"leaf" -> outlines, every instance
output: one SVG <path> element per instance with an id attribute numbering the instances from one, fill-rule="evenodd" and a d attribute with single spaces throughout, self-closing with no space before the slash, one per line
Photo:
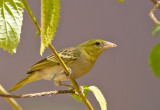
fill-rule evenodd
<path id="1" fill-rule="evenodd" d="M 107 110 L 107 103 L 105 98 L 99 89 L 95 86 L 91 86 L 88 88 L 92 91 L 100 105 L 101 109 L 102 110 Z"/>
<path id="2" fill-rule="evenodd" d="M 150 66 L 152 69 L 152 70 L 157 77 L 160 78 L 160 43 L 156 45 L 151 52 L 149 58 L 149 62 Z"/>
<path id="3" fill-rule="evenodd" d="M 56 28 L 57 26 L 58 28 L 58 23 L 60 15 L 59 16 L 60 10 L 60 0 L 41 0 L 41 44 L 40 55 L 41 53 L 41 56 L 44 51 L 46 46 L 47 48 L 49 43 L 50 44 L 53 39 L 53 36 L 55 36 Z"/>
<path id="4" fill-rule="evenodd" d="M 122 3 L 126 0 L 116 0 L 120 3 Z"/>
<path id="5" fill-rule="evenodd" d="M 18 44 L 20 40 L 20 36 L 22 23 L 23 17 L 23 5 L 21 1 L 22 0 L 0 0 L 0 48 L 3 48 L 6 52 L 6 50 L 10 53 L 12 54 L 17 52 L 16 51 Z"/>
<path id="6" fill-rule="evenodd" d="M 159 25 L 155 25 L 152 31 L 152 35 L 155 37 L 156 37 L 160 30 L 160 26 Z"/>
<path id="7" fill-rule="evenodd" d="M 82 91 L 85 97 L 87 97 L 88 93 L 90 90 L 87 86 L 81 86 L 82 89 L 83 87 L 83 91 Z M 74 99 L 75 100 L 82 103 L 83 102 L 79 96 L 75 94 L 71 94 L 71 95 Z"/>
<path id="8" fill-rule="evenodd" d="M 83 92 L 86 98 L 87 96 L 89 91 L 92 91 L 100 105 L 101 109 L 102 110 L 107 110 L 107 103 L 105 98 L 99 89 L 95 86 L 89 86 L 91 87 L 84 86 L 80 86 L 83 87 Z M 75 94 L 70 95 L 75 99 L 73 100 L 75 100 L 82 103 L 82 102 L 81 98 L 77 95 Z"/>
<path id="9" fill-rule="evenodd" d="M 75 94 L 71 94 L 71 95 L 74 99 L 75 100 L 82 103 L 83 102 L 79 96 Z"/>

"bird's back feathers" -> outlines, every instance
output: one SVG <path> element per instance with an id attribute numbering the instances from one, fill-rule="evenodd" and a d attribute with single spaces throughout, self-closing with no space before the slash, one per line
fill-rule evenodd
<path id="1" fill-rule="evenodd" d="M 51 55 L 46 58 L 38 62 L 34 65 L 28 70 L 27 74 L 30 74 L 36 71 L 39 71 L 47 67 L 53 66 L 55 65 L 59 65 L 59 63 L 56 59 L 54 55 Z M 72 48 L 67 48 L 62 50 L 58 52 L 59 55 L 65 63 L 66 64 L 74 62 L 78 58 L 80 57 L 80 52 L 81 54 L 80 50 L 76 49 L 78 48 L 70 47 Z"/>

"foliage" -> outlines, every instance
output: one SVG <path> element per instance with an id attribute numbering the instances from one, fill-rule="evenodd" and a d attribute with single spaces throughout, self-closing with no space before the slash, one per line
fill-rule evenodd
<path id="1" fill-rule="evenodd" d="M 40 55 L 41 53 L 41 56 L 44 51 L 45 47 L 48 47 L 48 43 L 49 45 L 53 39 L 53 36 L 55 36 L 56 28 L 57 26 L 58 28 L 58 23 L 60 15 L 59 16 L 60 8 L 60 1 L 58 0 L 42 0 L 41 3 L 41 44 Z M 47 9 L 46 7 L 47 5 Z"/>
<path id="2" fill-rule="evenodd" d="M 116 0 L 120 3 L 122 3 L 126 0 Z"/>
<path id="3" fill-rule="evenodd" d="M 23 5 L 21 1 L 22 0 L 0 0 L 0 48 L 2 48 L 12 54 L 15 53 L 16 53 L 16 49 L 20 40 L 20 36 L 22 23 L 23 15 Z"/>
<path id="4" fill-rule="evenodd" d="M 160 26 L 159 25 L 155 25 L 153 31 L 152 30 L 152 34 L 155 38 L 157 36 L 160 30 Z"/>
<path id="5" fill-rule="evenodd" d="M 83 86 L 83 92 L 85 96 L 85 98 L 90 90 L 95 96 L 100 105 L 101 109 L 102 110 L 107 110 L 107 103 L 105 98 L 100 90 L 100 89 L 95 86 L 91 86 L 87 87 L 88 86 Z M 73 94 L 72 97 L 77 101 L 82 102 L 81 98 L 77 95 Z"/>
<path id="6" fill-rule="evenodd" d="M 81 86 L 82 93 L 83 93 L 85 97 L 88 95 L 89 89 L 87 86 Z M 82 103 L 82 102 L 81 98 L 77 95 L 75 94 L 71 94 L 71 95 L 74 99 L 75 100 Z"/>
<path id="7" fill-rule="evenodd" d="M 160 78 L 160 43 L 156 45 L 152 50 L 149 57 L 149 63 L 151 68 L 155 75 L 156 76 L 159 78 Z M 160 26 L 156 24 L 153 29 L 152 32 L 152 34 L 155 38 L 157 36 L 160 31 Z"/>
<path id="8" fill-rule="evenodd" d="M 151 52 L 149 59 L 149 63 L 152 69 L 152 70 L 156 76 L 160 78 L 160 43 L 156 45 Z"/>

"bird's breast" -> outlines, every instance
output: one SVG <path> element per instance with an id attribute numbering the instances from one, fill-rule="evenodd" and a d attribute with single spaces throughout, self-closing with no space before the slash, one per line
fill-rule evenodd
<path id="1" fill-rule="evenodd" d="M 91 64 L 89 60 L 80 58 L 75 61 L 67 64 L 67 67 L 70 68 L 71 68 L 72 72 L 73 79 L 74 78 L 76 79 L 79 78 L 88 73 L 91 69 L 93 65 Z M 41 73 L 41 77 L 44 77 L 41 79 L 52 80 L 61 81 L 65 81 L 70 80 L 65 76 L 67 75 L 63 74 L 63 67 L 62 69 L 61 65 L 55 65 L 57 66 L 49 67 L 45 69 L 39 73 L 38 72 L 39 76 Z"/>
<path id="2" fill-rule="evenodd" d="M 73 78 L 76 78 L 74 79 L 81 77 L 86 74 L 90 71 L 93 65 L 91 65 L 90 61 L 86 59 L 78 59 L 78 60 L 74 62 L 74 64 L 72 64 L 72 63 L 67 65 L 68 67 L 72 69 L 72 74 Z"/>

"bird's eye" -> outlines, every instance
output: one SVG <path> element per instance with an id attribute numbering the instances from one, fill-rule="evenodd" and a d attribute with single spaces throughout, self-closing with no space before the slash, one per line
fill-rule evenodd
<path id="1" fill-rule="evenodd" d="M 95 42 L 95 45 L 99 46 L 100 44 L 100 42 Z"/>

